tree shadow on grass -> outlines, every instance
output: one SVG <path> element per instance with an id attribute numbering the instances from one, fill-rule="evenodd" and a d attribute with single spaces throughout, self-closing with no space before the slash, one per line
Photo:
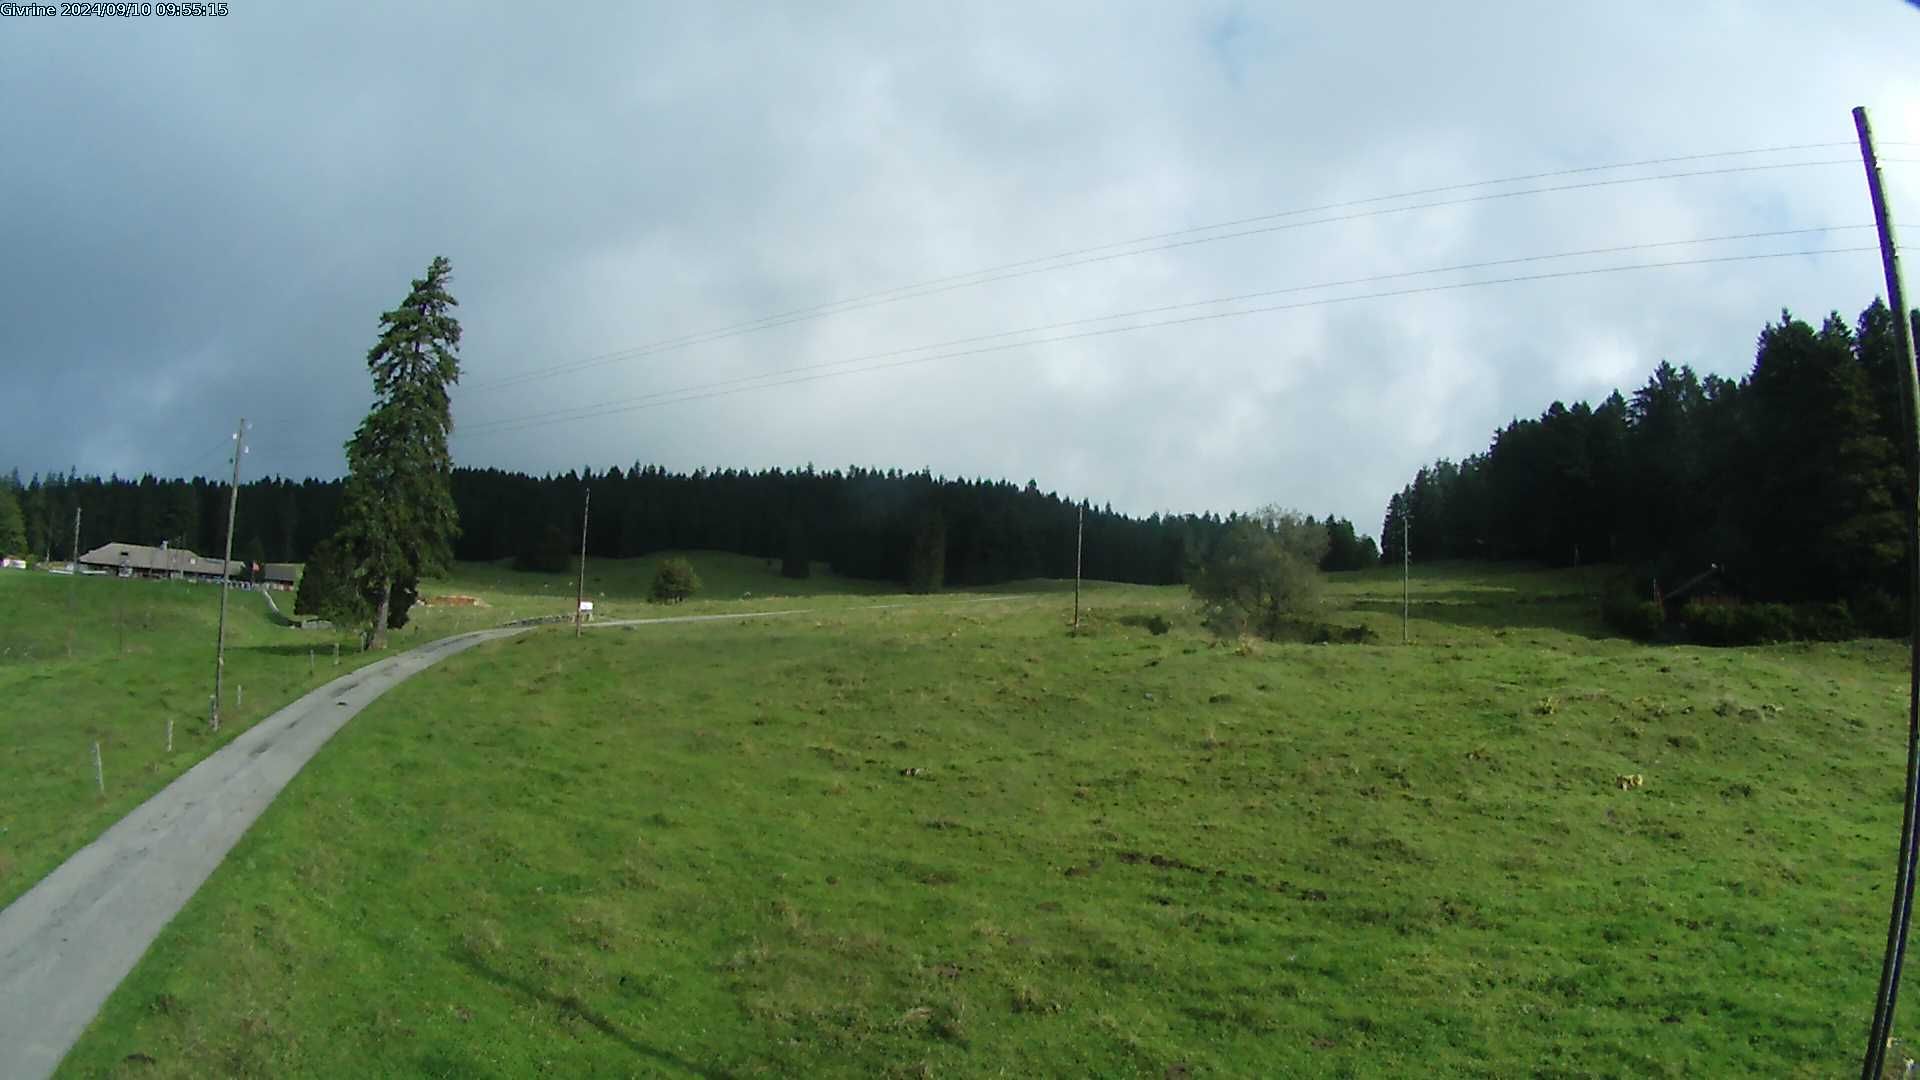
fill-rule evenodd
<path id="1" fill-rule="evenodd" d="M 1412 596 L 1415 603 L 1428 602 L 1473 604 L 1485 606 L 1511 605 L 1516 606 L 1593 604 L 1597 602 L 1597 593 L 1567 590 L 1551 591 L 1525 591 L 1499 587 L 1421 588 L 1417 581 Z M 1400 604 L 1403 594 L 1400 583 L 1395 580 L 1392 587 L 1332 594 L 1349 598 L 1356 602 Z"/>
<path id="2" fill-rule="evenodd" d="M 1557 596 L 1536 600 L 1506 597 L 1490 598 L 1481 593 L 1478 598 L 1438 599 L 1415 597 L 1410 605 L 1413 620 L 1477 630 L 1551 630 L 1596 640 L 1617 637 L 1600 619 L 1595 608 L 1596 602 L 1589 598 L 1570 599 Z M 1345 605 L 1348 610 L 1400 617 L 1403 609 L 1401 599 L 1356 599 Z"/>
<path id="3" fill-rule="evenodd" d="M 519 978 L 492 968 L 465 948 L 454 948 L 448 952 L 452 960 L 497 985 L 516 992 L 527 999 L 542 1002 L 576 1017 L 636 1054 L 711 1080 L 730 1080 L 732 1074 L 695 1064 L 667 1051 L 638 1041 L 573 995 L 559 995 Z"/>
<path id="4" fill-rule="evenodd" d="M 227 645 L 227 653 L 237 655 L 276 656 L 305 658 L 310 651 L 319 660 L 331 665 L 335 639 L 341 642 L 340 654 L 343 660 L 350 656 L 358 656 L 362 651 L 357 644 L 343 635 L 338 638 L 330 636 L 293 643 L 266 645 Z M 406 649 L 396 650 L 390 647 L 384 655 L 394 655 Z"/>

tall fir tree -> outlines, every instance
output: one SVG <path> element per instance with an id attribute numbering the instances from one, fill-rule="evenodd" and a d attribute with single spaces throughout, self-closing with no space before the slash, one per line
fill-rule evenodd
<path id="1" fill-rule="evenodd" d="M 1756 443 L 1751 494 L 1742 507 L 1748 532 L 1755 540 L 1756 567 L 1769 593 L 1795 600 L 1827 599 L 1850 592 L 1848 586 L 1889 580 L 1903 549 L 1903 517 L 1891 495 L 1899 480 L 1895 449 L 1880 434 L 1865 368 L 1856 361 L 1852 330 L 1835 314 L 1818 329 L 1783 312 L 1781 322 L 1763 332 L 1750 382 L 1754 424 L 1768 436 Z"/>
<path id="2" fill-rule="evenodd" d="M 1878 300 L 1851 327 L 1835 314 L 1816 327 L 1787 313 L 1760 334 L 1750 373 L 1739 382 L 1661 361 L 1645 384 L 1628 396 L 1613 393 L 1598 406 L 1553 404 L 1538 419 L 1516 420 L 1495 434 L 1487 452 L 1467 458 L 1453 475 L 1439 462 L 1391 499 L 1382 539 L 1389 560 L 1396 559 L 1402 510 L 1416 519 L 1415 554 L 1537 560 L 1625 561 L 1645 583 L 1691 580 L 1709 566 L 1722 570 L 1716 586 L 1753 600 L 1821 602 L 1844 599 L 1864 614 L 1862 626 L 1889 626 L 1904 587 L 1904 507 L 1911 498 L 1913 466 L 1905 456 L 1905 375 L 1893 344 L 1894 314 Z M 1428 504 L 1437 502 L 1443 512 L 1437 523 Z"/>
<path id="3" fill-rule="evenodd" d="M 1383 523 L 1380 544 L 1380 556 L 1382 564 L 1397 565 L 1403 561 L 1402 543 L 1407 531 L 1404 521 L 1407 515 L 1407 505 L 1410 488 L 1391 496 Z"/>
<path id="4" fill-rule="evenodd" d="M 339 538 L 352 560 L 355 582 L 373 610 L 368 648 L 384 648 L 389 627 L 403 625 L 406 612 L 394 612 L 395 599 L 409 603 L 420 578 L 443 570 L 450 560 L 459 522 L 451 490 L 452 458 L 447 444 L 453 427 L 448 389 L 458 381 L 461 328 L 451 312 L 458 302 L 446 291 L 452 268 L 445 257 L 436 257 L 400 306 L 380 315 L 381 336 L 366 360 L 374 380 L 375 403 L 347 445 L 348 475 L 342 496 Z"/>
<path id="5" fill-rule="evenodd" d="M 14 484 L 6 481 L 0 481 L 0 554 L 13 555 L 23 555 L 27 553 L 27 540 L 24 520 Z"/>
<path id="6" fill-rule="evenodd" d="M 945 581 L 947 550 L 947 525 L 943 514 L 936 508 L 921 513 L 916 522 L 911 538 L 907 566 L 906 583 L 909 593 L 932 593 L 940 591 Z"/>

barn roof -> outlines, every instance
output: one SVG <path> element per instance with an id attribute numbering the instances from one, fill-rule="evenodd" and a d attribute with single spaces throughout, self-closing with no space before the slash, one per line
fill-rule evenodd
<path id="1" fill-rule="evenodd" d="M 217 576 L 222 572 L 222 561 L 203 557 L 189 550 L 176 548 L 158 548 L 141 545 L 112 542 L 81 555 L 79 562 L 83 565 L 111 569 L 127 566 L 135 570 Z M 230 576 L 242 576 L 244 564 L 232 562 L 229 571 Z"/>

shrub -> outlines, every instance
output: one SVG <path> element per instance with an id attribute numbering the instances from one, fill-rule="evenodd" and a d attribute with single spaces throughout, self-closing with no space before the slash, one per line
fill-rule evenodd
<path id="1" fill-rule="evenodd" d="M 1868 634 L 1885 637 L 1899 637 L 1907 634 L 1906 613 L 1900 600 L 1883 590 L 1871 590 L 1855 596 L 1849 604 L 1854 623 L 1859 630 Z"/>
<path id="2" fill-rule="evenodd" d="M 1794 610 L 1783 604 L 1754 604 L 1709 599 L 1689 600 L 1682 610 L 1681 619 L 1691 637 L 1702 644 L 1719 645 L 1751 645 L 1792 640 L 1796 637 Z"/>
<path id="3" fill-rule="evenodd" d="M 1314 643 L 1333 644 L 1373 644 L 1379 642 L 1379 636 L 1370 626 L 1364 625 L 1341 627 L 1323 623 L 1318 629 L 1314 638 Z"/>
<path id="4" fill-rule="evenodd" d="M 654 602 L 665 603 L 675 603 L 685 600 L 701 588 L 701 582 L 690 564 L 683 558 L 674 557 L 663 560 L 658 567 L 652 584 L 651 595 Z"/>
<path id="5" fill-rule="evenodd" d="M 1663 632 L 1665 625 L 1665 614 L 1661 605 L 1652 599 L 1652 588 L 1650 584 L 1640 587 L 1641 583 L 1634 578 L 1622 577 L 1611 581 L 1602 592 L 1602 618 L 1609 627 L 1626 636 L 1641 641 L 1653 640 Z"/>
<path id="6" fill-rule="evenodd" d="M 1665 625 L 1665 616 L 1662 607 L 1658 603 L 1648 600 L 1631 603 L 1610 605 L 1603 609 L 1605 620 L 1613 629 L 1633 639 L 1644 641 L 1653 640 L 1661 634 Z"/>
<path id="7" fill-rule="evenodd" d="M 1845 602 L 1813 604 L 1750 603 L 1731 598 L 1705 597 L 1688 601 L 1680 612 L 1680 619 L 1690 639 L 1699 644 L 1723 646 L 1751 645 L 1791 641 L 1840 641 L 1853 639 L 1869 628 Z M 1886 618 L 1885 608 L 1875 611 L 1875 618 Z"/>
<path id="8" fill-rule="evenodd" d="M 1844 641 L 1857 637 L 1860 632 L 1854 617 L 1845 601 L 1820 605 L 1807 605 L 1794 609 L 1792 624 L 1798 638 L 1817 641 Z"/>
<path id="9" fill-rule="evenodd" d="M 1367 625 L 1342 626 L 1302 617 L 1292 617 L 1279 620 L 1268 635 L 1268 640 L 1313 644 L 1370 644 L 1379 642 L 1379 635 Z"/>
<path id="10" fill-rule="evenodd" d="M 1152 615 L 1132 614 L 1121 617 L 1118 621 L 1123 625 L 1138 627 L 1146 629 L 1155 636 L 1164 635 L 1170 631 L 1172 624 L 1162 615 L 1157 613 Z"/>
<path id="11" fill-rule="evenodd" d="M 319 617 L 343 627 L 366 621 L 371 616 L 372 608 L 356 587 L 353 577 L 354 567 L 351 554 L 341 542 L 329 539 L 315 546 L 304 567 L 295 596 L 294 613 Z"/>
<path id="12" fill-rule="evenodd" d="M 1226 640 L 1237 640 L 1245 637 L 1249 632 L 1251 621 L 1243 610 L 1236 606 L 1221 604 L 1209 604 L 1203 607 L 1201 624 L 1219 638 Z"/>
<path id="13" fill-rule="evenodd" d="M 1328 543 L 1326 528 L 1295 512 L 1269 507 L 1235 523 L 1216 543 L 1208 558 L 1195 568 L 1188 588 L 1206 606 L 1206 625 L 1225 638 L 1252 632 L 1276 641 L 1295 631 L 1293 624 L 1299 613 L 1317 608 L 1322 582 L 1318 565 Z"/>

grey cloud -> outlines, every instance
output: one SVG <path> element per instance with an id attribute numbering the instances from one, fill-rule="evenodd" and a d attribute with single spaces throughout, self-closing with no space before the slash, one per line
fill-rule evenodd
<path id="1" fill-rule="evenodd" d="M 196 468 L 238 414 L 255 418 L 259 469 L 329 475 L 368 394 L 362 361 L 377 319 L 436 252 L 454 259 L 468 371 L 456 418 L 467 425 L 1018 327 L 1337 278 L 1582 248 L 1869 220 L 1857 165 L 1702 178 L 1492 202 L 1249 237 L 994 283 L 488 392 L 500 376 L 985 266 L 1294 207 L 1516 174 L 1694 152 L 1851 139 L 1850 105 L 1871 105 L 1883 139 L 1920 142 L 1920 89 L 1895 26 L 1920 19 L 1897 4 L 1859 0 L 1831 10 L 1794 5 L 1394 5 L 1379 9 L 1203 4 L 668 6 L 322 9 L 237 5 L 225 21 L 0 20 L 0 235 L 7 253 L 0 295 L 0 466 L 130 473 Z M 1242 508 L 1277 500 L 1377 528 L 1385 498 L 1424 460 L 1481 449 L 1491 427 L 1557 399 L 1596 398 L 1665 357 L 1736 375 L 1762 322 L 1779 311 L 1852 313 L 1882 289 L 1872 256 L 1667 270 L 1446 292 L 1209 322 L 974 356 L 459 441 L 463 462 L 540 470 L 651 460 L 677 467 L 878 464 L 1038 481 L 1135 512 Z M 1892 167 L 1894 199 L 1920 221 L 1920 166 Z M 1774 241 L 1775 247 L 1867 244 L 1865 233 Z"/>

